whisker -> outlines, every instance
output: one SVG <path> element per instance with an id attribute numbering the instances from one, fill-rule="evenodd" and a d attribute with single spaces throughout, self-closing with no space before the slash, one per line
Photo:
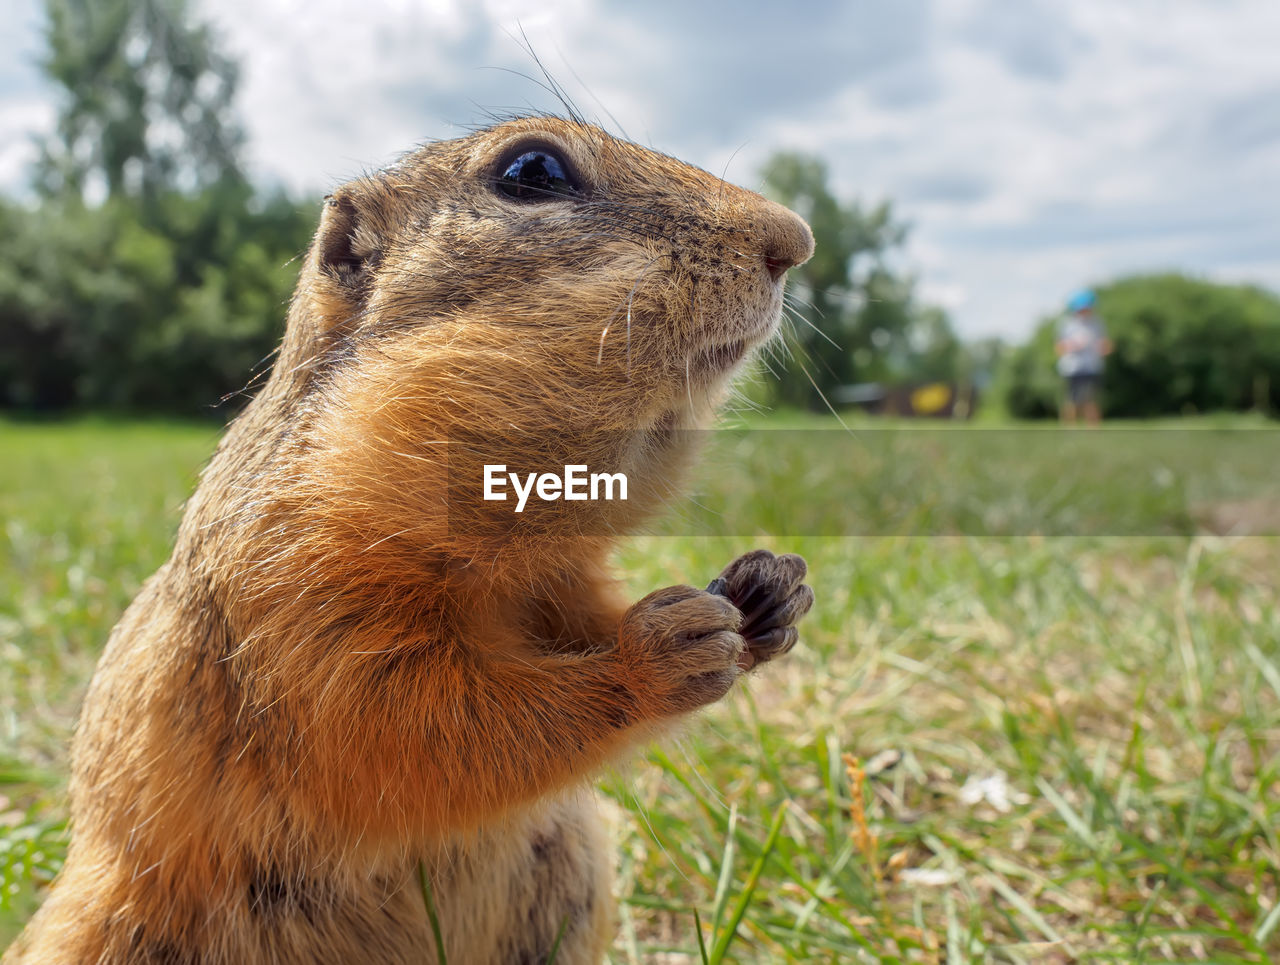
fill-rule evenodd
<path id="1" fill-rule="evenodd" d="M 597 365 L 602 365 L 605 340 L 613 321 L 620 310 L 620 305 L 606 322 L 606 323 L 600 334 L 599 345 L 597 360 Z"/>
<path id="2" fill-rule="evenodd" d="M 728 168 L 736 156 L 749 142 L 748 140 L 741 143 L 730 156 L 726 162 L 720 180 L 720 185 L 718 190 L 716 207 L 718 208 L 723 198 L 723 192 L 727 179 L 727 172 Z"/>
<path id="3" fill-rule="evenodd" d="M 541 73 L 545 82 L 541 82 L 532 77 L 504 68 L 491 68 L 491 69 L 504 70 L 522 77 L 556 97 L 568 114 L 570 119 L 578 125 L 585 126 L 587 122 L 562 86 L 555 80 L 534 49 L 522 24 L 517 21 L 518 39 L 508 30 L 504 30 L 510 38 L 522 47 Z"/>
<path id="4" fill-rule="evenodd" d="M 808 326 L 818 335 L 836 349 L 843 351 L 842 347 L 812 321 L 802 313 L 792 311 L 791 313 L 784 313 L 786 318 L 793 319 L 798 319 Z"/>
<path id="5" fill-rule="evenodd" d="M 652 266 L 663 258 L 672 256 L 672 252 L 663 252 L 650 259 L 641 269 L 626 300 L 626 352 L 627 374 L 629 379 L 631 367 L 631 349 L 630 345 L 634 298 L 644 277 Z M 621 309 L 621 304 L 607 322 L 600 336 L 597 364 L 602 364 L 605 339 L 614 319 Z"/>
<path id="6" fill-rule="evenodd" d="M 690 360 L 690 356 L 686 353 L 685 360 L 685 380 L 687 397 L 689 405 L 690 413 L 692 413 L 694 408 L 691 389 Z M 690 305 L 691 317 L 696 323 L 697 317 L 697 289 L 696 284 L 691 287 L 690 295 L 691 299 Z"/>
<path id="7" fill-rule="evenodd" d="M 854 436 L 855 434 L 840 416 L 812 376 L 809 371 L 799 359 L 795 357 L 796 364 L 797 364 L 819 396 L 824 404 L 848 434 Z"/>
<path id="8" fill-rule="evenodd" d="M 556 45 L 556 50 L 565 66 L 573 77 L 600 107 L 612 122 L 625 139 L 629 141 L 632 139 L 625 129 L 609 109 L 582 79 L 573 68 L 558 45 Z"/>
<path id="9" fill-rule="evenodd" d="M 815 303 L 812 299 L 804 297 L 797 291 L 792 288 L 788 288 L 784 290 L 784 303 L 797 303 L 801 306 L 817 313 L 821 314 Z"/>

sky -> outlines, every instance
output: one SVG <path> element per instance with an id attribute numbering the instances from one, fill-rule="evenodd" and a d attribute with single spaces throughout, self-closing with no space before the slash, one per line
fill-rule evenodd
<path id="1" fill-rule="evenodd" d="M 524 37 L 586 115 L 631 138 L 758 190 L 763 160 L 783 148 L 822 156 L 837 195 L 869 204 L 888 199 L 912 231 L 900 262 L 917 276 L 922 299 L 946 308 L 961 336 L 1023 339 L 1075 289 L 1135 271 L 1181 270 L 1224 281 L 1249 281 L 1280 290 L 1280 4 L 1274 0 L 887 0 L 799 3 L 580 0 L 191 0 L 242 66 L 238 111 L 248 133 L 247 161 L 256 180 L 316 195 L 427 140 L 461 135 L 497 112 L 556 109 L 519 37 Z M 58 95 L 40 77 L 41 0 L 0 0 L 0 193 L 22 193 L 37 137 L 53 125 Z"/>

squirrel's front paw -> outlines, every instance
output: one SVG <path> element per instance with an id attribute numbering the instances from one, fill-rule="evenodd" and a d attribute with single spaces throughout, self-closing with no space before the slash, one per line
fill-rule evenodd
<path id="1" fill-rule="evenodd" d="M 738 675 L 745 644 L 737 629 L 743 618 L 737 608 L 724 597 L 686 586 L 672 586 L 653 592 L 633 605 L 623 617 L 620 630 L 620 650 L 637 678 L 636 686 L 651 693 L 662 713 L 683 713 L 719 699 L 729 690 Z"/>
<path id="2" fill-rule="evenodd" d="M 708 587 L 708 592 L 722 596 L 731 602 L 743 615 L 740 633 L 746 644 L 742 665 L 744 670 L 788 652 L 797 643 L 798 631 L 794 625 L 812 606 L 815 597 L 810 586 L 801 583 L 808 571 L 804 559 L 796 554 L 775 555 L 767 550 L 760 549 L 736 558 Z"/>

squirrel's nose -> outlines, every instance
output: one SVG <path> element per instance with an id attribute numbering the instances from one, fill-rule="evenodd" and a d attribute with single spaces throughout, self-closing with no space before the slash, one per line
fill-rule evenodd
<path id="1" fill-rule="evenodd" d="M 792 211 L 774 202 L 766 202 L 767 207 L 768 225 L 763 253 L 765 266 L 771 277 L 775 282 L 780 280 L 788 269 L 804 263 L 813 255 L 814 241 L 812 233 L 806 222 Z"/>

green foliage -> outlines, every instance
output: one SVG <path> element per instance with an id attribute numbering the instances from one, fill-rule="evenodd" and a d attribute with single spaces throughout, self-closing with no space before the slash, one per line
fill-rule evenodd
<path id="1" fill-rule="evenodd" d="M 195 193 L 222 182 L 241 180 L 236 153 L 244 137 L 230 112 L 238 75 L 235 64 L 218 51 L 209 27 L 191 20 L 187 0 L 46 0 L 48 49 L 43 64 L 46 74 L 63 89 L 56 131 L 44 144 L 37 168 L 37 186 L 46 197 L 82 197 L 94 188 L 110 197 L 127 196 L 153 198 L 173 189 Z"/>
<path id="2" fill-rule="evenodd" d="M 95 422 L 54 425 L 0 422 L 0 661 L 0 720 L 4 721 L 0 747 L 0 950 L 15 935 L 17 925 L 33 914 L 44 886 L 61 863 L 65 850 L 65 755 L 76 710 L 109 629 L 145 579 L 168 556 L 183 502 L 194 487 L 196 471 L 216 443 L 217 431 L 210 425 L 123 424 Z"/>
<path id="3" fill-rule="evenodd" d="M 1022 418 L 1044 418 L 1056 415 L 1062 382 L 1056 371 L 1055 343 L 1058 319 L 1042 320 L 1027 343 L 1008 352 L 998 373 L 997 392 L 1010 414 Z"/>
<path id="4" fill-rule="evenodd" d="M 6 350 L 0 357 L 0 407 L 40 412 L 71 407 L 203 413 L 245 385 L 278 343 L 287 304 L 315 221 L 314 206 L 255 192 L 240 174 L 237 152 L 243 137 L 231 114 L 236 66 L 218 51 L 209 28 L 192 20 L 185 0 L 49 0 L 45 72 L 63 89 L 59 118 L 33 174 L 41 203 L 34 209 L 0 201 L 0 327 Z"/>
<path id="5" fill-rule="evenodd" d="M 1280 501 L 1269 511 L 1280 473 L 1280 431 L 1265 420 L 1234 416 L 1226 427 L 1204 422 L 1189 430 L 1176 423 L 1141 425 L 1111 422 L 1106 432 L 1061 433 L 1051 426 L 986 426 L 969 434 L 944 424 L 877 419 L 850 420 L 851 432 L 835 430 L 816 415 L 809 422 L 768 420 L 769 432 L 730 430 L 716 432 L 702 442 L 700 468 L 691 476 L 690 497 L 649 530 L 673 537 L 724 536 L 751 532 L 836 537 L 901 535 L 958 537 L 1190 535 L 1205 523 L 1220 531 L 1280 534 Z"/>
<path id="6" fill-rule="evenodd" d="M 52 880 L 64 861 L 67 835 L 65 821 L 43 819 L 29 813 L 19 822 L 9 826 L 0 826 L 0 914 L 15 912 L 28 917 L 38 905 L 31 894 L 32 884 L 46 885 Z M 5 776 L 0 770 L 0 781 Z"/>
<path id="7" fill-rule="evenodd" d="M 1280 407 L 1280 297 L 1253 286 L 1219 284 L 1176 274 L 1128 277 L 1098 288 L 1098 311 L 1115 346 L 1104 375 L 1104 409 L 1112 416 L 1139 417 L 1192 412 L 1258 410 L 1273 412 Z M 1057 318 L 1043 319 L 1030 341 L 1010 354 L 1001 380 L 1004 399 L 1013 415 L 1036 418 L 1055 414 L 1061 390 L 1055 367 L 1054 346 Z"/>
<path id="8" fill-rule="evenodd" d="M 907 226 L 896 220 L 887 201 L 869 209 L 856 202 L 842 202 L 830 192 L 826 165 L 817 157 L 781 152 L 769 160 L 763 172 L 768 194 L 809 221 L 817 247 L 812 260 L 790 272 L 788 303 L 792 323 L 787 338 L 787 357 L 776 366 L 778 401 L 817 410 L 825 409 L 834 390 L 842 385 L 875 380 L 928 380 L 956 378 L 961 364 L 962 349 L 943 311 L 917 304 L 913 279 L 896 272 L 890 262 L 907 237 Z"/>
<path id="9" fill-rule="evenodd" d="M 245 385 L 253 368 L 267 358 L 277 343 L 297 270 L 296 257 L 304 251 L 314 218 L 310 205 L 299 205 L 283 197 L 256 199 L 242 184 L 224 184 L 192 196 L 172 194 L 157 199 L 149 214 L 138 200 L 118 196 L 93 209 L 76 200 L 48 201 L 35 211 L 0 204 L 0 331 L 4 332 L 6 351 L 0 358 L 0 406 L 45 411 L 70 406 L 198 413 Z"/>

